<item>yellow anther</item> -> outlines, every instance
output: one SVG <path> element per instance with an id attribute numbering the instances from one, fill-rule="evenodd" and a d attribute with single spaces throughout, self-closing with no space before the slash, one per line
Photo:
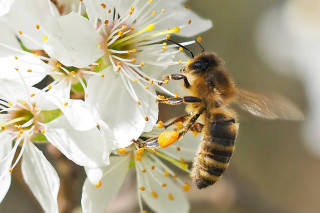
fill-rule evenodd
<path id="1" fill-rule="evenodd" d="M 186 161 L 184 158 L 180 158 L 180 162 L 183 163 L 187 162 Z"/>
<path id="2" fill-rule="evenodd" d="M 163 9 L 162 8 L 161 13 L 164 13 L 166 11 Z"/>
<path id="3" fill-rule="evenodd" d="M 17 71 L 19 71 L 19 69 L 17 68 L 14 69 Z"/>
<path id="4" fill-rule="evenodd" d="M 110 8 L 108 11 L 108 13 L 111 13 L 112 12 Z"/>
<path id="5" fill-rule="evenodd" d="M 135 9 L 132 5 L 130 9 L 132 10 L 130 11 L 134 11 L 134 9 Z"/>
<path id="6" fill-rule="evenodd" d="M 154 29 L 154 25 L 153 24 L 149 24 L 151 25 L 148 25 L 147 29 L 148 31 L 152 31 Z"/>
<path id="7" fill-rule="evenodd" d="M 117 65 L 120 66 L 122 65 L 122 62 L 118 61 L 120 62 L 117 62 Z"/>
<path id="8" fill-rule="evenodd" d="M 189 60 L 188 59 L 187 64 L 190 64 L 191 62 L 191 60 Z"/>
<path id="9" fill-rule="evenodd" d="M 155 168 L 155 166 L 153 164 L 151 168 L 153 171 Z"/>
<path id="10" fill-rule="evenodd" d="M 182 60 L 180 60 L 179 59 L 178 64 L 181 64 L 182 62 Z"/>
<path id="11" fill-rule="evenodd" d="M 179 139 L 179 132 L 175 131 L 167 131 L 163 132 L 159 135 L 158 140 L 159 145 L 163 148 L 167 147 L 174 143 L 175 142 Z"/>
<path id="12" fill-rule="evenodd" d="M 43 134 L 46 132 L 45 129 L 42 129 L 41 132 Z"/>
<path id="13" fill-rule="evenodd" d="M 119 36 L 123 36 L 123 31 L 119 31 L 118 34 Z"/>
<path id="14" fill-rule="evenodd" d="M 76 72 L 75 71 L 71 71 L 70 74 L 71 76 L 75 76 Z"/>
<path id="15" fill-rule="evenodd" d="M 118 66 L 117 68 L 117 72 L 121 71 L 121 66 Z"/>
<path id="16" fill-rule="evenodd" d="M 22 104 L 25 105 L 26 105 L 26 101 L 22 101 Z"/>
<path id="17" fill-rule="evenodd" d="M 10 167 L 9 172 L 12 173 L 13 169 L 11 168 Z"/>
<path id="18" fill-rule="evenodd" d="M 88 98 L 88 94 L 86 93 L 85 92 L 85 97 Z"/>
<path id="19" fill-rule="evenodd" d="M 152 80 L 149 81 L 150 85 L 151 85 L 155 82 Z"/>
<path id="20" fill-rule="evenodd" d="M 181 47 L 180 46 L 179 51 L 183 52 L 181 51 L 183 51 L 185 50 Z"/>
<path id="21" fill-rule="evenodd" d="M 68 104 L 68 102 L 66 102 L 65 101 L 64 106 L 67 106 Z"/>
<path id="22" fill-rule="evenodd" d="M 44 42 L 46 42 L 48 40 L 48 36 L 44 36 L 42 40 Z"/>
<path id="23" fill-rule="evenodd" d="M 164 47 L 162 47 L 162 51 L 165 51 L 167 49 Z"/>
<path id="24" fill-rule="evenodd" d="M 36 26 L 36 29 L 40 29 L 40 25 L 38 23 Z"/>
<path id="25" fill-rule="evenodd" d="M 165 42 L 163 42 L 163 46 L 167 46 L 167 43 Z"/>
<path id="26" fill-rule="evenodd" d="M 145 86 L 145 89 L 149 89 L 149 87 L 147 86 Z"/>
<path id="27" fill-rule="evenodd" d="M 175 97 L 176 98 L 180 97 L 179 96 L 176 92 Z"/>
<path id="28" fill-rule="evenodd" d="M 19 132 L 21 134 L 25 133 L 24 132 L 22 128 Z"/>
<path id="29" fill-rule="evenodd" d="M 127 54 L 131 54 L 131 51 L 129 50 L 128 49 Z"/>
<path id="30" fill-rule="evenodd" d="M 96 189 L 97 188 L 100 188 L 102 184 L 100 180 L 97 184 L 95 184 Z"/>
<path id="31" fill-rule="evenodd" d="M 166 187 L 167 185 L 168 184 L 164 183 L 163 182 L 162 187 Z"/>
<path id="32" fill-rule="evenodd" d="M 11 107 L 13 104 L 10 102 L 7 104 Z"/>
<path id="33" fill-rule="evenodd" d="M 185 5 L 185 9 L 188 9 L 190 6 L 189 5 Z"/>
<path id="34" fill-rule="evenodd" d="M 167 79 L 163 81 L 165 82 L 163 83 L 168 84 L 169 80 L 168 81 Z"/>
<path id="35" fill-rule="evenodd" d="M 167 177 L 171 176 L 170 175 L 169 171 L 167 170 L 164 171 L 164 176 Z"/>
<path id="36" fill-rule="evenodd" d="M 34 56 L 37 57 L 38 55 L 38 53 L 35 53 Z"/>
<path id="37" fill-rule="evenodd" d="M 52 85 L 49 85 L 48 88 L 50 91 L 52 89 Z"/>
<path id="38" fill-rule="evenodd" d="M 155 191 L 151 191 L 151 195 L 155 198 L 159 197 L 158 196 L 158 195 Z"/>
<path id="39" fill-rule="evenodd" d="M 146 169 L 140 170 L 142 171 L 142 173 L 146 173 Z"/>
<path id="40" fill-rule="evenodd" d="M 2 131 L 6 130 L 6 126 L 2 126 L 1 129 Z"/>
<path id="41" fill-rule="evenodd" d="M 170 39 L 170 35 L 166 35 L 166 39 Z"/>
<path id="42" fill-rule="evenodd" d="M 155 15 L 156 13 L 156 11 L 153 11 L 152 14 Z"/>
<path id="43" fill-rule="evenodd" d="M 106 4 L 102 3 L 101 4 L 101 8 L 102 6 L 104 10 L 106 8 Z"/>
<path id="44" fill-rule="evenodd" d="M 164 124 L 163 121 L 159 121 L 156 127 L 157 128 L 164 128 Z"/>
<path id="45" fill-rule="evenodd" d="M 140 187 L 140 191 L 145 191 L 145 187 Z"/>
<path id="46" fill-rule="evenodd" d="M 131 11 L 130 10 L 129 15 L 132 15 L 134 13 Z"/>
<path id="47" fill-rule="evenodd" d="M 133 49 L 132 52 L 134 53 L 138 50 L 135 49 Z"/>
<path id="48" fill-rule="evenodd" d="M 18 32 L 21 36 L 23 33 L 22 31 L 18 31 Z"/>
<path id="49" fill-rule="evenodd" d="M 136 29 L 133 27 L 131 27 L 130 30 L 133 31 Z"/>
<path id="50" fill-rule="evenodd" d="M 143 66 L 146 64 L 143 62 L 141 62 L 140 65 Z"/>
<path id="51" fill-rule="evenodd" d="M 61 66 L 61 63 L 57 63 L 56 66 L 58 68 L 62 67 Z"/>
<path id="52" fill-rule="evenodd" d="M 34 110 L 35 112 L 39 112 L 39 108 L 35 107 L 37 108 L 34 108 Z"/>
<path id="53" fill-rule="evenodd" d="M 183 128 L 183 124 L 180 120 L 179 122 L 175 122 L 175 124 L 179 130 Z"/>
<path id="54" fill-rule="evenodd" d="M 188 20 L 188 24 L 191 24 L 192 22 L 192 20 Z"/>
<path id="55" fill-rule="evenodd" d="M 137 161 L 141 161 L 142 159 L 141 155 L 136 155 L 136 159 Z"/>
<path id="56" fill-rule="evenodd" d="M 109 22 L 109 20 L 105 20 L 104 23 L 106 26 Z"/>
<path id="57" fill-rule="evenodd" d="M 147 211 L 143 210 L 143 211 L 138 212 L 140 213 L 147 213 Z"/>
<path id="58" fill-rule="evenodd" d="M 137 101 L 138 105 L 141 105 L 141 102 L 139 101 Z"/>
<path id="59" fill-rule="evenodd" d="M 161 99 L 165 99 L 165 97 L 161 95 L 159 95 L 157 96 Z"/>
<path id="60" fill-rule="evenodd" d="M 176 179 L 178 177 L 175 173 L 172 177 L 174 179 Z"/>
<path id="61" fill-rule="evenodd" d="M 149 121 L 149 118 L 147 117 L 145 117 L 145 121 Z"/>
<path id="62" fill-rule="evenodd" d="M 27 72 L 29 72 L 29 73 L 33 71 L 30 69 L 28 69 Z"/>
<path id="63" fill-rule="evenodd" d="M 52 68 L 53 73 L 55 70 L 56 72 L 56 68 Z"/>
<path id="64" fill-rule="evenodd" d="M 105 77 L 105 74 L 103 73 L 100 74 L 101 77 Z"/>
<path id="65" fill-rule="evenodd" d="M 174 196 L 170 193 L 168 195 L 168 199 L 172 201 L 174 200 Z"/>
<path id="66" fill-rule="evenodd" d="M 199 134 L 198 133 L 197 131 L 192 131 L 193 136 L 195 137 Z"/>
<path id="67" fill-rule="evenodd" d="M 21 136 L 20 132 L 19 134 L 18 132 L 17 137 L 20 138 Z"/>
<path id="68" fill-rule="evenodd" d="M 122 29 L 126 29 L 127 27 L 128 26 L 124 25 L 123 24 Z"/>
<path id="69" fill-rule="evenodd" d="M 180 33 L 180 28 L 179 27 L 175 27 L 174 30 L 174 32 L 179 33 Z"/>
<path id="70" fill-rule="evenodd" d="M 127 148 L 120 148 L 119 150 L 118 148 L 118 153 L 121 154 L 125 154 L 127 150 L 125 149 Z"/>
<path id="71" fill-rule="evenodd" d="M 199 43 L 202 42 L 202 37 L 200 36 L 196 38 L 198 39 L 197 40 Z"/>
<path id="72" fill-rule="evenodd" d="M 153 1 L 154 0 L 149 0 L 150 5 Z"/>
<path id="73" fill-rule="evenodd" d="M 133 80 L 136 84 L 138 81 L 137 77 L 136 79 Z"/>
<path id="74" fill-rule="evenodd" d="M 136 150 L 136 154 L 141 155 L 144 153 L 144 148 L 139 148 L 141 149 Z"/>
<path id="75" fill-rule="evenodd" d="M 18 57 L 16 56 L 13 57 L 16 59 L 18 59 Z"/>
<path id="76" fill-rule="evenodd" d="M 184 183 L 186 184 L 182 187 L 184 191 L 189 191 L 191 187 L 192 186 L 188 183 Z"/>

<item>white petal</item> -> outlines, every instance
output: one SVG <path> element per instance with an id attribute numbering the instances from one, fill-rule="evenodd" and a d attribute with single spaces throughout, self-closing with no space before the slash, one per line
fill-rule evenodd
<path id="1" fill-rule="evenodd" d="M 1 203 L 7 192 L 10 186 L 11 182 L 11 174 L 9 171 L 13 157 L 14 157 L 14 151 L 13 154 L 4 161 L 0 163 L 0 186 L 1 184 L 0 191 L 0 203 Z M 0 160 L 4 159 L 4 157 L 6 157 L 12 149 L 12 141 L 9 135 L 5 132 L 1 133 L 0 134 Z"/>
<path id="2" fill-rule="evenodd" d="M 0 97 L 6 100 L 14 102 L 14 101 L 19 100 L 27 100 L 28 92 L 27 94 L 26 89 L 22 82 L 18 81 L 2 79 L 0 77 Z"/>
<path id="3" fill-rule="evenodd" d="M 101 180 L 101 187 L 97 188 L 90 183 L 88 179 L 86 180 L 83 188 L 82 199 L 81 201 L 82 205 L 82 209 L 84 213 L 98 213 L 103 212 L 116 195 L 119 190 L 126 175 L 129 170 L 129 166 L 130 158 L 129 156 L 124 156 L 122 157 L 114 157 L 110 158 L 110 162 L 111 162 L 110 166 L 106 167 L 103 176 Z"/>
<path id="4" fill-rule="evenodd" d="M 85 167 L 85 171 L 87 175 L 88 179 L 89 180 L 91 184 L 98 184 L 98 183 L 102 178 L 104 170 L 104 167 L 98 168 L 93 168 Z"/>
<path id="5" fill-rule="evenodd" d="M 125 87 L 120 75 L 107 68 L 106 72 L 106 76 L 103 78 L 96 76 L 91 77 L 88 82 L 88 97 L 86 100 L 88 107 L 95 115 L 99 115 L 101 120 L 108 124 L 113 134 L 111 137 L 115 139 L 115 148 L 125 147 L 131 144 L 131 140 L 138 138 L 146 127 L 145 117 L 150 118 L 151 125 L 154 125 L 158 112 L 158 106 L 153 97 L 146 92 L 144 88 L 142 88 L 137 85 L 132 85 L 141 103 L 139 106 L 132 98 Z"/>
<path id="6" fill-rule="evenodd" d="M 11 28 L 10 24 L 7 20 L 7 19 L 2 17 L 0 20 L 0 32 L 1 38 L 0 43 L 0 55 L 1 57 L 10 55 L 11 54 L 16 54 L 17 52 L 4 46 L 2 44 L 9 46 L 13 48 L 21 49 L 19 44 L 12 29 Z M 5 1 L 7 0 L 3 0 L 1 1 Z M 1 4 L 0 7 L 1 9 Z"/>
<path id="7" fill-rule="evenodd" d="M 73 127 L 76 130 L 80 131 L 84 131 L 92 129 L 97 126 L 97 124 L 89 110 L 86 107 L 84 101 L 80 100 L 69 100 L 67 106 L 61 106 L 61 110 L 65 116 L 66 118 Z"/>
<path id="8" fill-rule="evenodd" d="M 0 16 L 2 16 L 6 14 L 10 11 L 11 6 L 14 2 L 16 0 L 0 0 Z"/>
<path id="9" fill-rule="evenodd" d="M 116 1 L 110 0 L 112 1 L 104 0 L 99 1 L 93 0 L 85 0 L 83 1 L 86 7 L 86 11 L 88 15 L 89 19 L 92 23 L 94 22 L 95 18 L 99 18 L 101 20 L 112 20 L 113 18 L 113 12 L 109 13 L 106 11 L 109 9 L 113 10 L 115 2 Z M 106 6 L 107 4 L 107 8 L 105 9 L 100 5 L 104 3 Z"/>
<path id="10" fill-rule="evenodd" d="M 52 57 L 57 59 L 63 64 L 67 66 L 81 67 L 85 67 L 95 62 L 99 58 L 103 55 L 103 51 L 100 49 L 99 44 L 102 40 L 101 36 L 91 25 L 87 19 L 76 13 L 72 12 L 69 14 L 64 16 L 58 17 L 51 17 L 46 20 L 46 24 L 48 32 L 48 40 L 44 44 L 44 50 Z"/>
<path id="11" fill-rule="evenodd" d="M 47 160 L 44 156 L 42 152 L 36 148 L 33 144 L 29 142 L 24 142 L 28 144 L 26 144 L 25 150 L 23 154 L 22 164 L 21 168 L 24 179 L 37 199 L 45 212 L 55 213 L 54 212 L 58 213 L 58 209 L 57 198 L 60 183 L 59 182 L 59 178 L 56 172 L 52 166 Z"/>
<path id="12" fill-rule="evenodd" d="M 79 165 L 94 168 L 98 167 L 105 166 L 109 163 L 108 160 L 109 154 L 106 143 L 100 134 L 99 130 L 96 128 L 86 131 L 77 131 L 72 127 L 64 116 L 60 116 L 60 117 L 49 123 L 47 125 L 48 128 L 45 134 L 48 140 L 62 152 L 65 156 Z"/>
<path id="13" fill-rule="evenodd" d="M 21 75 L 24 80 L 28 86 L 31 86 L 41 81 L 46 76 L 45 72 L 50 70 L 46 64 L 38 58 L 34 56 L 18 56 L 18 59 L 15 59 L 13 55 L 9 57 L 1 57 L 0 60 L 1 67 L 0 72 L 0 78 L 2 79 L 6 79 L 19 81 L 23 82 L 18 72 L 20 72 Z"/>
<path id="14" fill-rule="evenodd" d="M 50 4 L 53 11 L 53 14 L 58 15 L 59 13 L 57 9 L 54 4 L 49 1 L 44 0 L 38 1 L 40 0 L 16 0 L 12 6 L 11 10 L 8 14 L 8 18 L 14 30 L 27 48 L 32 49 L 42 49 L 42 40 L 45 35 L 44 30 L 45 26 L 43 22 L 44 16 L 51 15 Z M 37 42 L 32 41 L 23 35 L 27 35 Z M 40 31 L 35 27 L 36 25 L 40 25 Z M 21 31 L 24 33 L 22 35 L 18 34 L 17 31 Z"/>
<path id="15" fill-rule="evenodd" d="M 164 171 L 158 163 L 151 161 L 148 157 L 143 157 L 141 162 L 137 162 L 136 168 L 138 181 L 138 189 L 141 187 L 145 187 L 145 191 L 139 192 L 144 200 L 148 205 L 152 209 L 156 212 L 163 213 L 174 213 L 178 212 L 181 213 L 185 213 L 189 212 L 189 204 L 185 194 L 182 190 L 181 186 L 179 186 L 177 182 L 170 177 L 164 177 Z M 157 198 L 153 197 L 151 193 L 153 191 L 157 193 Z M 173 200 L 169 200 L 169 192 L 173 196 Z M 156 166 L 154 170 L 151 169 L 152 165 Z M 162 184 L 167 184 L 167 187 L 162 187 Z M 146 169 L 145 174 L 140 170 Z"/>

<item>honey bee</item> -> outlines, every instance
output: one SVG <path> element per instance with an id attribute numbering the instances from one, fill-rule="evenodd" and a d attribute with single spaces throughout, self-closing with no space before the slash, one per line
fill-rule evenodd
<path id="1" fill-rule="evenodd" d="M 196 56 L 187 48 L 177 43 L 170 40 L 172 42 L 190 52 L 193 59 L 180 70 L 180 74 L 172 74 L 163 76 L 163 80 L 183 80 L 183 86 L 186 90 L 189 96 L 160 99 L 157 102 L 172 105 L 187 104 L 186 109 L 188 115 L 178 118 L 164 127 L 167 127 L 177 122 L 188 122 L 180 132 L 174 131 L 166 131 L 160 134 L 159 137 L 147 140 L 143 146 L 146 148 L 155 148 L 168 146 L 184 136 L 189 130 L 198 132 L 202 132 L 203 136 L 196 156 L 194 160 L 191 172 L 191 176 L 198 188 L 201 189 L 213 184 L 217 181 L 228 166 L 235 148 L 234 144 L 237 136 L 239 125 L 237 115 L 229 106 L 231 103 L 235 103 L 241 108 L 256 116 L 268 119 L 302 120 L 303 116 L 299 109 L 293 105 L 290 101 L 280 97 L 274 98 L 256 94 L 248 91 L 237 88 L 230 74 L 225 70 L 223 61 L 213 52 L 206 52 L 199 42 L 202 52 Z M 200 119 L 203 123 L 196 122 Z"/>

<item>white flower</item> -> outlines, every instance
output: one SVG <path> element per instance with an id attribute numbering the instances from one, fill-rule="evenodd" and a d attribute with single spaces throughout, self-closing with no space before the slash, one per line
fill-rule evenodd
<path id="1" fill-rule="evenodd" d="M 57 201 L 57 195 L 59 187 L 59 179 L 54 169 L 39 150 L 34 146 L 32 142 L 44 142 L 43 135 L 47 139 L 63 153 L 67 157 L 71 160 L 80 165 L 94 168 L 104 166 L 108 164 L 108 158 L 109 154 L 104 141 L 97 128 L 89 125 L 80 125 L 82 131 L 78 131 L 73 127 L 78 127 L 73 121 L 79 122 L 75 116 L 66 109 L 59 109 L 59 104 L 53 94 L 43 92 L 35 88 L 28 87 L 16 81 L 0 80 L 0 133 L 1 149 L 0 156 L 0 179 L 1 189 L 0 194 L 1 202 L 10 185 L 10 173 L 15 167 L 22 156 L 22 172 L 25 180 L 45 211 L 46 212 L 58 212 Z M 74 112 L 81 112 L 85 115 L 84 119 L 90 119 L 88 114 L 79 101 L 75 100 L 69 105 L 73 105 Z M 15 162 L 11 165 L 12 160 L 18 146 L 21 146 L 21 150 Z M 60 115 L 62 111 L 65 115 Z"/>
<path id="2" fill-rule="evenodd" d="M 199 139 L 199 137 L 193 137 L 189 132 L 182 141 L 177 142 L 169 147 L 157 150 L 156 152 L 133 148 L 133 146 L 126 149 L 119 149 L 116 154 L 121 156 L 114 156 L 110 157 L 111 165 L 103 169 L 103 176 L 99 183 L 94 187 L 87 178 L 84 184 L 82 198 L 82 208 L 85 213 L 95 212 L 103 212 L 116 195 L 127 173 L 134 167 L 137 175 L 137 187 L 138 199 L 141 212 L 143 212 L 142 199 L 153 211 L 162 213 L 179 212 L 189 212 L 189 203 L 183 191 L 188 191 L 192 185 L 185 182 L 176 175 L 166 164 L 171 163 L 186 171 L 188 167 L 184 162 L 190 162 L 195 156 Z M 156 130 L 141 136 L 145 138 L 159 136 L 160 132 Z"/>

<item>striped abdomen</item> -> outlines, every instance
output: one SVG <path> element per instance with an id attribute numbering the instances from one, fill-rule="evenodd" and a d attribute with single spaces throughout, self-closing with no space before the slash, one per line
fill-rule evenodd
<path id="1" fill-rule="evenodd" d="M 220 178 L 222 174 L 228 166 L 229 162 L 234 150 L 234 144 L 236 137 L 238 129 L 238 123 L 235 123 L 235 119 L 222 114 L 218 114 L 214 116 L 214 122 L 207 122 L 206 131 L 204 131 L 205 134 L 200 145 L 199 153 L 194 162 L 192 172 L 192 176 L 196 184 L 199 189 L 206 187 L 213 184 Z"/>

